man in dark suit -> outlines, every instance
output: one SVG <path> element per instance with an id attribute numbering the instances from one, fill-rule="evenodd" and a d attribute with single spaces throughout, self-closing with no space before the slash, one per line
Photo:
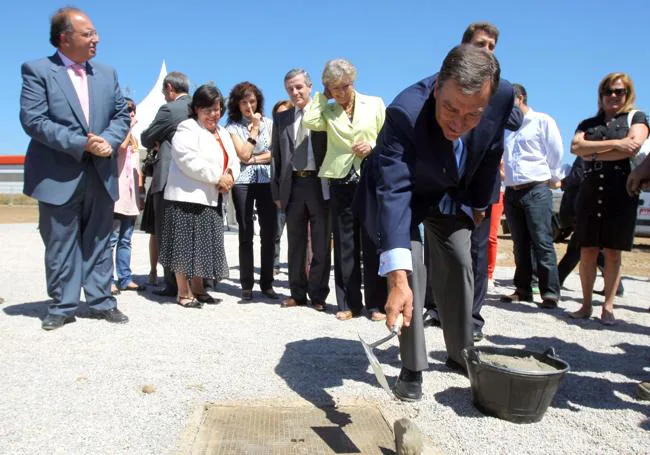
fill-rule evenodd
<path id="1" fill-rule="evenodd" d="M 91 316 L 115 323 L 126 323 L 129 319 L 117 309 L 116 300 L 111 294 L 113 264 L 109 241 L 112 225 L 114 201 L 118 198 L 116 155 L 119 146 L 127 134 L 130 123 L 127 105 L 121 93 L 115 71 L 109 67 L 89 61 L 95 56 L 99 37 L 90 19 L 80 9 L 68 7 L 58 10 L 51 18 L 50 43 L 58 49 L 52 57 L 25 63 L 21 67 L 23 83 L 20 100 L 20 119 L 23 129 L 31 138 L 26 155 L 24 173 L 24 194 L 39 200 L 39 228 L 45 247 L 46 276 L 48 293 L 53 300 L 42 323 L 42 329 L 52 330 L 74 321 L 82 286 Z"/>
<path id="2" fill-rule="evenodd" d="M 381 252 L 379 273 L 388 276 L 389 292 L 386 304 L 387 326 L 392 328 L 401 312 L 405 316 L 400 338 L 400 349 L 403 366 L 395 386 L 395 395 L 404 400 L 416 401 L 421 398 L 421 372 L 428 367 L 423 325 L 422 312 L 426 282 L 418 224 L 423 222 L 427 241 L 432 290 L 437 303 L 448 355 L 447 366 L 464 372 L 461 350 L 472 345 L 472 322 L 473 278 L 470 248 L 470 236 L 473 229 L 483 219 L 496 181 L 503 148 L 503 130 L 513 106 L 513 92 L 509 83 L 500 79 L 500 65 L 491 53 L 470 45 L 462 45 L 450 50 L 438 74 L 423 80 L 404 90 L 387 109 L 384 127 L 363 173 L 356 202 L 356 208 L 368 232 L 376 241 Z"/>
<path id="3" fill-rule="evenodd" d="M 474 293 L 472 313 L 473 330 L 472 335 L 475 342 L 483 339 L 483 326 L 485 321 L 481 314 L 481 311 L 488 287 L 488 241 L 490 233 L 490 221 L 493 204 L 499 201 L 501 186 L 501 179 L 497 179 L 489 203 L 484 220 L 476 226 L 471 235 L 471 246 L 472 266 L 474 278 Z M 495 51 L 499 36 L 499 32 L 496 26 L 487 22 L 477 22 L 469 25 L 463 34 L 461 44 L 469 44 L 490 52 Z M 430 283 L 427 283 L 427 288 L 425 302 L 425 325 L 440 325 L 437 309 L 433 298 Z M 505 128 L 514 132 L 519 129 L 523 120 L 523 114 L 518 107 L 514 105 Z M 425 247 L 425 265 L 428 256 Z"/>
<path id="4" fill-rule="evenodd" d="M 162 90 L 167 103 L 160 108 L 150 126 L 140 134 L 142 143 L 146 148 L 158 148 L 157 158 L 153 168 L 152 182 L 149 190 L 153 197 L 155 232 L 157 241 L 160 246 L 163 233 L 162 225 L 164 216 L 164 190 L 167 182 L 167 178 L 172 157 L 171 152 L 171 141 L 176 131 L 178 124 L 189 117 L 189 106 L 192 98 L 188 95 L 189 87 L 188 78 L 181 72 L 171 72 L 164 77 Z M 162 289 L 153 291 L 155 295 L 168 296 L 177 296 L 177 288 L 174 275 L 170 270 L 164 269 L 165 284 Z"/>
<path id="5" fill-rule="evenodd" d="M 271 188 L 274 200 L 279 209 L 286 210 L 286 220 L 288 239 L 288 256 L 289 282 L 291 297 L 280 305 L 285 308 L 306 304 L 309 294 L 314 309 L 322 312 L 325 308 L 325 301 L 329 293 L 330 253 L 330 240 L 331 230 L 329 216 L 327 186 L 317 175 L 325 155 L 327 138 L 326 133 L 310 131 L 302 125 L 303 110 L 311 100 L 312 81 L 308 73 L 301 69 L 295 69 L 288 72 L 284 79 L 285 88 L 295 108 L 275 115 L 272 142 L 272 175 Z M 309 271 L 309 279 L 306 275 L 305 264 L 308 226 L 310 231 L 313 255 Z"/>

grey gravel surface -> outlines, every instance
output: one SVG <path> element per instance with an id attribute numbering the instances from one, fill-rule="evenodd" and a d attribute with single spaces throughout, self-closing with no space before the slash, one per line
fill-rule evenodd
<path id="1" fill-rule="evenodd" d="M 283 403 L 299 401 L 322 405 L 362 400 L 378 404 L 390 422 L 408 416 L 431 442 L 447 453 L 650 453 L 650 403 L 635 399 L 636 382 L 650 378 L 650 306 L 648 278 L 627 278 L 625 298 L 617 299 L 617 326 L 604 328 L 596 320 L 570 321 L 565 314 L 579 307 L 579 277 L 571 275 L 559 310 L 540 310 L 532 304 L 506 304 L 498 302 L 498 293 L 508 291 L 513 269 L 497 268 L 496 277 L 502 287 L 491 293 L 484 309 L 486 338 L 482 345 L 510 346 L 542 351 L 551 346 L 572 367 L 541 423 L 519 425 L 481 414 L 472 406 L 469 380 L 446 369 L 442 332 L 437 328 L 426 328 L 430 367 L 424 374 L 423 401 L 410 405 L 392 400 L 376 383 L 356 334 L 373 341 L 387 333 L 384 325 L 361 317 L 341 323 L 334 318 L 335 298 L 332 291 L 325 314 L 306 308 L 280 309 L 278 303 L 261 298 L 258 288 L 252 303 L 239 302 L 236 233 L 225 234 L 231 278 L 221 282 L 215 295 L 225 302 L 198 310 L 182 308 L 150 293 L 123 292 L 118 298 L 120 308 L 132 319 L 129 324 L 118 326 L 84 317 L 88 310 L 82 303 L 76 322 L 48 334 L 39 327 L 48 302 L 44 279 L 43 248 L 35 224 L 0 225 L 0 295 L 6 299 L 0 310 L 0 453 L 176 453 L 191 416 L 206 402 L 258 402 Z M 148 272 L 148 235 L 134 234 L 133 268 L 142 283 Z M 375 351 L 391 384 L 399 371 L 398 347 L 395 341 Z M 287 297 L 287 274 L 280 274 L 275 289 Z M 144 385 L 153 385 L 154 393 L 141 392 Z M 282 254 L 286 261 L 286 237 Z"/>

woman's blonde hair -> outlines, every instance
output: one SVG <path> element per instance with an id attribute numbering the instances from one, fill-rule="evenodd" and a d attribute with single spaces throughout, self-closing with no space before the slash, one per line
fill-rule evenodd
<path id="1" fill-rule="evenodd" d="M 357 72 L 356 67 L 349 61 L 341 58 L 337 58 L 328 61 L 326 64 L 322 74 L 322 79 L 323 85 L 327 86 L 343 82 L 352 83 L 356 80 Z"/>
<path id="2" fill-rule="evenodd" d="M 626 89 L 625 102 L 621 108 L 615 113 L 617 114 L 629 112 L 634 109 L 634 105 L 636 99 L 634 87 L 632 80 L 627 73 L 616 72 L 609 74 L 603 78 L 598 87 L 598 112 L 599 114 L 604 112 L 604 108 L 602 100 L 603 96 L 605 96 L 605 90 L 609 88 L 611 84 L 615 83 L 619 79 L 622 81 Z"/>

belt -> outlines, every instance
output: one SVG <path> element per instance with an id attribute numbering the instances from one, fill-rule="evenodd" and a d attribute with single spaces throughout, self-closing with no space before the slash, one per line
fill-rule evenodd
<path id="1" fill-rule="evenodd" d="M 313 170 L 295 170 L 297 171 L 293 171 L 293 175 L 297 177 L 302 177 L 302 178 L 306 177 L 315 176 L 317 175 L 317 171 Z"/>
<path id="2" fill-rule="evenodd" d="M 510 189 L 516 191 L 533 188 L 533 187 L 544 184 L 544 185 L 548 184 L 548 180 L 546 181 L 534 181 L 519 185 L 512 185 L 507 187 L 507 189 Z"/>

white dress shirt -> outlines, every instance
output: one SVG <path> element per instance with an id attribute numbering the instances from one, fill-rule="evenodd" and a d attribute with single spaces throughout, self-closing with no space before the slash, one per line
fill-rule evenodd
<path id="1" fill-rule="evenodd" d="M 529 108 L 523 119 L 522 126 L 515 132 L 506 130 L 504 141 L 504 153 L 503 157 L 505 170 L 505 187 L 535 182 L 541 182 L 549 180 L 556 182 L 564 178 L 561 163 L 563 152 L 563 147 L 561 135 L 556 123 L 553 118 L 546 114 L 536 112 Z"/>

